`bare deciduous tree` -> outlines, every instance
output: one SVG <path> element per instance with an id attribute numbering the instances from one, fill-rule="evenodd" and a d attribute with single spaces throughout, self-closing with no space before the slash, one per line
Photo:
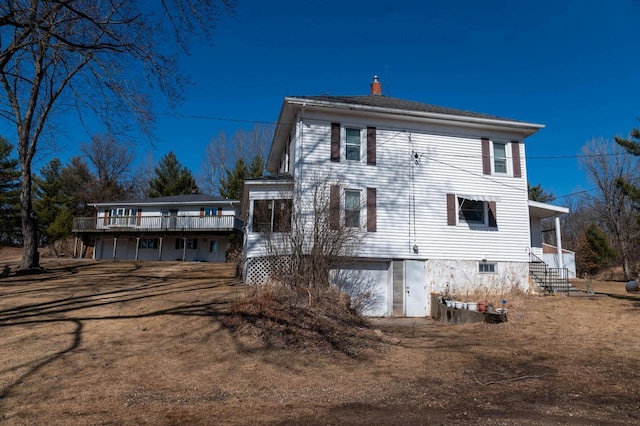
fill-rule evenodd
<path id="1" fill-rule="evenodd" d="M 583 147 L 582 152 L 581 166 L 586 170 L 589 178 L 597 186 L 597 191 L 588 197 L 589 202 L 593 205 L 597 220 L 610 236 L 621 256 L 624 277 L 625 281 L 631 278 L 631 267 L 630 262 L 640 234 L 640 229 L 634 213 L 631 199 L 620 187 L 616 182 L 620 179 L 630 182 L 638 182 L 640 178 L 640 171 L 636 158 L 621 150 L 614 142 L 602 139 L 595 139 Z"/>
<path id="2" fill-rule="evenodd" d="M 271 140 L 273 136 L 273 125 L 257 124 L 250 130 L 239 129 L 229 137 L 223 130 L 209 142 L 206 148 L 201 168 L 200 182 L 204 191 L 213 194 L 220 194 L 220 182 L 225 176 L 227 170 L 232 170 L 239 159 L 243 159 L 248 165 L 257 157 L 266 161 Z"/>
<path id="3" fill-rule="evenodd" d="M 0 4 L 0 84 L 6 96 L 0 97 L 0 117 L 15 124 L 18 155 L 21 169 L 21 216 L 24 240 L 23 255 L 19 268 L 39 267 L 37 225 L 32 206 L 32 163 L 41 135 L 47 131 L 51 115 L 73 107 L 83 112 L 89 111 L 106 124 L 108 133 L 115 134 L 132 123 L 148 132 L 152 123 L 148 93 L 159 89 L 164 92 L 172 105 L 181 98 L 183 79 L 177 70 L 177 54 L 166 54 L 164 48 L 178 53 L 188 50 L 191 37 L 196 33 L 209 37 L 220 14 L 234 10 L 234 0 L 161 0 L 152 6 L 148 2 L 132 0 L 101 1 L 97 0 L 13 0 Z"/>
<path id="4" fill-rule="evenodd" d="M 252 224 L 254 230 L 262 233 L 261 237 L 265 246 L 270 268 L 270 278 L 292 288 L 300 288 L 307 292 L 310 305 L 312 296 L 318 295 L 330 285 L 330 272 L 339 268 L 353 259 L 365 235 L 364 226 L 358 219 L 347 223 L 341 216 L 340 205 L 344 206 L 344 200 L 339 203 L 332 202 L 335 186 L 330 177 L 315 176 L 305 187 L 298 186 L 291 194 L 275 200 L 255 200 Z M 350 289 L 354 294 L 356 289 L 352 279 Z M 358 210 L 364 211 L 363 206 L 359 206 Z M 359 302 L 362 307 L 366 304 Z"/>
<path id="5" fill-rule="evenodd" d="M 120 142 L 112 135 L 104 135 L 96 134 L 91 137 L 91 142 L 80 146 L 81 151 L 87 156 L 95 170 L 95 174 L 98 179 L 95 186 L 97 193 L 98 201 L 116 200 L 131 194 L 133 187 L 133 182 L 130 176 L 130 170 L 134 157 L 131 147 Z"/>

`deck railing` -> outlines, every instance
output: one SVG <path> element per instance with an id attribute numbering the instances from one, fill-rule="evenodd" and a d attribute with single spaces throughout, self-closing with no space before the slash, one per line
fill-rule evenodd
<path id="1" fill-rule="evenodd" d="M 241 231 L 243 227 L 243 221 L 233 215 L 211 216 L 189 215 L 169 215 L 167 216 L 129 216 L 103 217 L 82 217 L 74 218 L 72 232 L 77 233 L 129 233 L 152 232 L 165 232 L 220 231 Z"/>

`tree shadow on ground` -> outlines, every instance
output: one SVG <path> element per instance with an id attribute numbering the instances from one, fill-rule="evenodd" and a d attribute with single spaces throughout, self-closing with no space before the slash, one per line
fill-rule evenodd
<path id="1" fill-rule="evenodd" d="M 137 283 L 133 285 L 126 285 L 125 281 L 132 278 L 131 272 L 139 268 L 126 268 L 125 276 L 114 276 L 108 283 L 102 280 L 103 273 L 89 274 L 98 278 L 95 282 L 90 279 L 80 283 L 73 281 L 65 283 L 69 275 L 79 272 L 77 266 L 56 269 L 57 273 L 49 273 L 28 282 L 20 280 L 23 285 L 17 287 L 12 283 L 2 282 L 0 305 L 0 330 L 26 326 L 73 323 L 74 327 L 70 340 L 45 356 L 13 366 L 0 362 L 0 377 L 6 377 L 22 369 L 27 369 L 0 388 L 0 400 L 8 396 L 16 386 L 60 358 L 76 351 L 83 342 L 85 327 L 89 322 L 148 318 L 166 316 L 186 316 L 209 317 L 220 323 L 220 318 L 227 315 L 229 304 L 237 292 L 235 287 L 238 283 L 236 279 L 195 279 L 191 280 L 169 279 L 165 277 L 146 276 L 146 282 L 139 283 L 141 277 L 132 277 Z M 29 304 L 28 299 L 33 297 L 30 291 L 45 293 L 38 295 L 38 299 L 44 300 Z M 115 315 L 105 315 L 104 308 L 114 307 Z M 22 290 L 25 285 L 37 287 L 29 291 Z M 137 306 L 127 313 L 132 303 Z M 92 266 L 88 265 L 82 269 L 91 270 Z M 25 278 L 12 273 L 11 277 Z"/>

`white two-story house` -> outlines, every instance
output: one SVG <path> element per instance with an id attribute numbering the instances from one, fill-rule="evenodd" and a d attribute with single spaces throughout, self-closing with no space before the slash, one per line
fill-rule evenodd
<path id="1" fill-rule="evenodd" d="M 375 316 L 428 316 L 430 292 L 447 292 L 462 295 L 479 291 L 507 292 L 513 285 L 527 291 L 529 287 L 529 264 L 532 254 L 542 256 L 541 219 L 568 213 L 568 208 L 528 201 L 525 139 L 541 129 L 543 125 L 436 106 L 384 96 L 376 76 L 368 96 L 314 96 L 286 97 L 283 102 L 267 164 L 270 177 L 245 182 L 241 213 L 247 219 L 244 260 L 244 278 L 249 283 L 261 282 L 269 277 L 265 265 L 264 223 L 255 223 L 257 207 L 269 204 L 273 213 L 297 193 L 311 198 L 310 182 L 320 176 L 332 179 L 327 200 L 341 212 L 337 218 L 343 226 L 359 226 L 364 235 L 355 255 L 335 276 L 365 277 L 374 289 L 376 303 L 365 313 Z M 273 221 L 266 227 L 277 233 L 278 224 Z"/>
<path id="2" fill-rule="evenodd" d="M 97 209 L 97 216 L 74 218 L 73 231 L 78 238 L 94 247 L 93 258 L 100 259 L 155 260 L 225 262 L 230 235 L 241 234 L 244 222 L 238 218 L 239 201 L 203 194 L 190 194 L 155 198 L 115 201 L 90 204 Z"/>

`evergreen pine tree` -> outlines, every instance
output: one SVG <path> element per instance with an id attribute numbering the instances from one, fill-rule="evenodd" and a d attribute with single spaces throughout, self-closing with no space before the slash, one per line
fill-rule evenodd
<path id="1" fill-rule="evenodd" d="M 191 172 L 180 164 L 173 152 L 170 152 L 163 157 L 155 168 L 155 175 L 149 183 L 149 189 L 148 196 L 151 198 L 176 195 L 190 194 L 195 186 L 195 180 Z"/>
<path id="2" fill-rule="evenodd" d="M 591 223 L 579 240 L 580 257 L 581 269 L 591 273 L 595 273 L 606 265 L 616 257 L 616 253 L 609 243 L 605 234 L 602 229 L 595 224 Z"/>
<path id="3" fill-rule="evenodd" d="M 225 170 L 225 177 L 220 181 L 219 192 L 221 196 L 230 199 L 240 200 L 242 196 L 242 191 L 244 180 L 263 176 L 264 172 L 264 161 L 261 156 L 255 155 L 248 166 L 243 158 L 239 158 L 236 162 L 233 170 Z"/>
<path id="4" fill-rule="evenodd" d="M 551 193 L 546 192 L 541 186 L 540 184 L 533 186 L 528 182 L 528 199 L 534 201 L 545 203 L 551 202 L 555 200 L 555 196 Z"/>
<path id="5" fill-rule="evenodd" d="M 21 224 L 19 199 L 20 189 L 20 173 L 18 169 L 18 160 L 10 158 L 13 147 L 6 139 L 0 136 L 0 244 L 17 244 L 21 234 L 20 225 Z"/>
<path id="6" fill-rule="evenodd" d="M 640 129 L 634 128 L 630 134 L 629 139 L 614 137 L 616 143 L 626 150 L 629 153 L 635 156 L 640 156 Z M 632 199 L 639 211 L 640 209 L 640 187 L 622 178 L 617 178 L 616 183 L 621 190 Z"/>
<path id="7" fill-rule="evenodd" d="M 57 217 L 63 208 L 64 200 L 62 194 L 62 182 L 60 178 L 62 164 L 58 158 L 54 158 L 45 166 L 40 171 L 40 175 L 34 178 L 35 195 L 33 204 L 35 212 L 38 218 L 38 223 L 41 240 L 45 244 L 49 244 L 64 236 L 50 230 L 50 226 L 55 222 Z"/>

